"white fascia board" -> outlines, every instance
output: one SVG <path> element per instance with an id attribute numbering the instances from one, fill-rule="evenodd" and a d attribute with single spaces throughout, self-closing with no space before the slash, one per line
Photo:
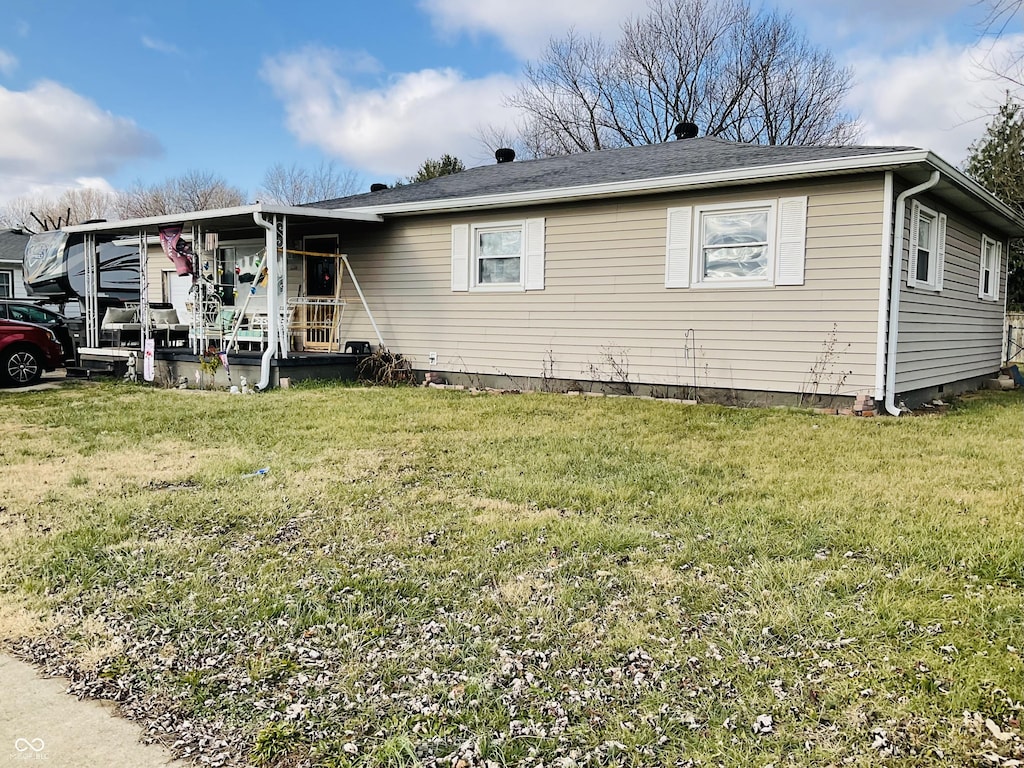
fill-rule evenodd
<path id="1" fill-rule="evenodd" d="M 141 230 L 150 227 L 186 222 L 210 221 L 214 219 L 250 215 L 257 213 L 272 215 L 286 215 L 335 220 L 348 220 L 378 222 L 383 221 L 380 216 L 372 212 L 345 210 L 324 209 L 256 203 L 242 206 L 124 220 L 100 222 L 65 227 L 64 230 L 70 233 Z"/>
<path id="2" fill-rule="evenodd" d="M 629 194 L 681 191 L 712 186 L 732 185 L 749 182 L 767 182 L 840 173 L 891 169 L 895 167 L 928 161 L 931 153 L 924 149 L 783 164 L 636 180 L 500 194 L 374 206 L 363 206 L 336 210 L 382 214 L 420 213 L 454 211 L 470 208 L 500 207 L 617 196 Z"/>

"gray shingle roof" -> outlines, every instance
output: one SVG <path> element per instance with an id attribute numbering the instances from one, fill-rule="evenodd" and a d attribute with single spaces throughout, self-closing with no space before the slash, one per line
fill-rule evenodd
<path id="1" fill-rule="evenodd" d="M 20 230 L 12 229 L 0 229 L 0 262 L 14 262 L 21 263 L 23 259 L 25 249 L 29 236 Z"/>
<path id="2" fill-rule="evenodd" d="M 856 157 L 917 149 L 913 147 L 817 146 L 773 146 L 736 143 L 713 137 L 704 137 L 658 144 L 580 153 L 565 156 L 482 166 L 423 182 L 367 193 L 313 203 L 311 207 L 340 208 L 417 203 L 427 201 L 546 190 L 606 183 L 643 180 L 727 170 L 738 170 L 791 163 Z"/>

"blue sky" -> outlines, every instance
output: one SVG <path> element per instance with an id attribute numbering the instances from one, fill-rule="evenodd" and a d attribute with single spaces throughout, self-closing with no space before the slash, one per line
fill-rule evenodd
<path id="1" fill-rule="evenodd" d="M 624 18 L 645 10 L 646 0 L 382 0 L 375 2 L 171 2 L 155 3 L 54 0 L 5 0 L 0 42 L 0 202 L 19 195 L 46 193 L 77 185 L 122 188 L 137 180 L 150 183 L 187 170 L 215 171 L 256 199 L 263 172 L 275 162 L 311 166 L 328 159 L 359 174 L 363 186 L 412 174 L 423 159 L 452 152 L 472 166 L 491 161 L 478 139 L 482 124 L 505 125 L 515 118 L 502 101 L 517 84 L 524 63 L 573 24 L 582 32 L 613 36 Z M 864 143 L 922 145 L 958 164 L 971 140 L 984 130 L 985 116 L 1001 99 L 1006 85 L 986 78 L 981 65 L 991 44 L 977 39 L 983 9 L 969 0 L 779 0 L 817 45 L 830 49 L 842 65 L 852 66 L 857 81 L 848 107 L 862 119 Z M 1021 44 L 1020 24 L 1014 23 L 1001 44 Z"/>

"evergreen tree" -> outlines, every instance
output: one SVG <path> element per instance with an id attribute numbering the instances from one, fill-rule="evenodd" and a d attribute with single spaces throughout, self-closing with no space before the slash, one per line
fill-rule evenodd
<path id="1" fill-rule="evenodd" d="M 984 135 L 971 145 L 964 170 L 986 188 L 1015 210 L 1024 214 L 1024 105 L 1009 96 L 987 128 Z M 1018 311 L 1024 308 L 1024 241 L 1014 239 L 1010 245 L 1008 256 L 1008 274 L 1006 291 L 1008 308 Z"/>
<path id="2" fill-rule="evenodd" d="M 458 158 L 448 154 L 443 154 L 440 160 L 428 159 L 422 164 L 416 174 L 408 179 L 412 183 L 416 183 L 439 177 L 456 173 L 463 171 L 465 167 L 462 161 Z"/>

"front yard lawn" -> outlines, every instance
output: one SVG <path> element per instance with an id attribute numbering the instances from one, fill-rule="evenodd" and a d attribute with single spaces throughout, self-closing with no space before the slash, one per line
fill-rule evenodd
<path id="1" fill-rule="evenodd" d="M 1023 759 L 1024 639 L 1024 404 L 1018 392 L 970 397 L 942 417 L 851 419 L 775 409 L 756 410 L 550 395 L 497 396 L 407 389 L 305 388 L 245 397 L 102 384 L 3 396 L 0 407 L 0 635 L 8 649 L 71 677 L 78 693 L 115 699 L 156 738 L 212 765 L 522 766 L 1013 765 Z"/>

